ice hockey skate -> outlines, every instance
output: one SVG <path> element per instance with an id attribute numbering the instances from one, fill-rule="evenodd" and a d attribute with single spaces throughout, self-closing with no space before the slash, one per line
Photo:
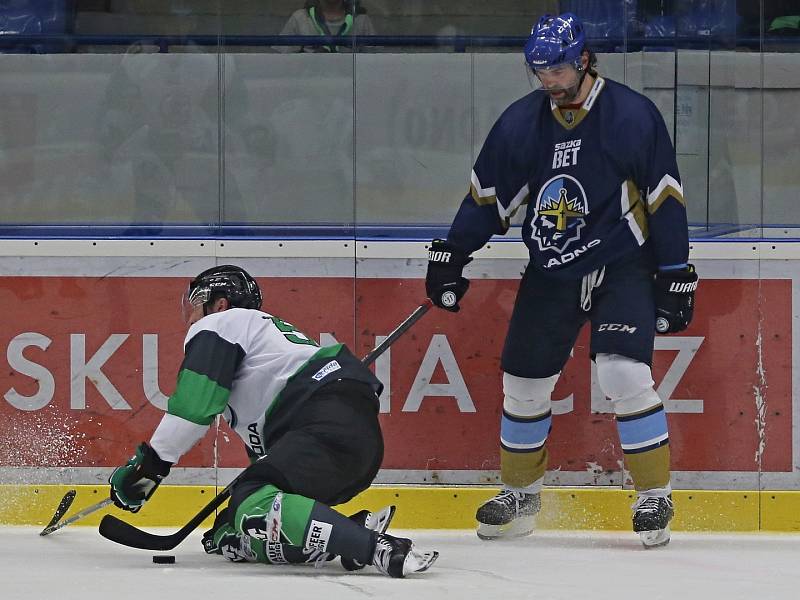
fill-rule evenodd
<path id="1" fill-rule="evenodd" d="M 652 548 L 667 545 L 670 540 L 670 530 L 669 525 L 674 513 L 674 507 L 671 495 L 665 496 L 644 496 L 640 495 L 632 506 L 633 512 L 633 531 L 639 534 L 641 541 L 645 548 Z"/>
<path id="2" fill-rule="evenodd" d="M 385 533 L 389 526 L 394 515 L 396 508 L 393 504 L 375 512 L 371 512 L 367 510 L 360 511 L 348 517 L 352 520 L 368 529 L 381 533 Z M 357 560 L 350 558 L 341 557 L 341 563 L 344 568 L 349 571 L 361 570 L 366 565 Z"/>
<path id="3" fill-rule="evenodd" d="M 422 552 L 415 548 L 413 542 L 409 539 L 396 537 L 383 533 L 378 533 L 372 563 L 379 572 L 394 578 L 402 578 L 409 574 L 427 571 L 438 557 L 439 553 L 435 551 Z"/>
<path id="4" fill-rule="evenodd" d="M 502 490 L 498 494 L 479 507 L 476 514 L 478 525 L 477 534 L 479 538 L 486 540 L 501 538 L 512 538 L 525 536 L 533 533 L 535 517 L 541 509 L 541 493 L 528 494 L 509 490 Z"/>

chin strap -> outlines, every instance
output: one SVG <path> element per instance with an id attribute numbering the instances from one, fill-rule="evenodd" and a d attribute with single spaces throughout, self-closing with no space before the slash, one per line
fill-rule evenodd
<path id="1" fill-rule="evenodd" d="M 578 84 L 577 85 L 579 91 L 582 86 L 588 71 L 588 69 L 581 68 L 579 71 L 581 74 Z"/>

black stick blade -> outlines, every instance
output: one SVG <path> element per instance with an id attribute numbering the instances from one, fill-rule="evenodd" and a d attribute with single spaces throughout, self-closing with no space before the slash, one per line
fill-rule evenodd
<path id="1" fill-rule="evenodd" d="M 112 515 L 105 515 L 101 521 L 98 532 L 104 537 L 119 544 L 140 549 L 164 551 L 173 549 L 183 541 L 207 518 L 223 503 L 229 498 L 233 485 L 241 478 L 241 473 L 236 478 L 193 517 L 190 521 L 174 534 L 163 536 L 152 534 L 139 529 L 128 523 L 119 519 Z"/>
<path id="2" fill-rule="evenodd" d="M 39 534 L 41 536 L 47 535 L 56 529 L 52 527 L 60 521 L 63 516 L 64 516 L 71 506 L 76 496 L 76 490 L 69 490 L 61 500 L 54 514 L 49 522 Z"/>
<path id="3" fill-rule="evenodd" d="M 99 528 L 99 533 L 105 538 L 125 546 L 148 550 L 161 551 L 171 550 L 177 546 L 187 535 L 181 535 L 182 531 L 172 535 L 160 536 L 143 531 L 112 515 L 106 515 L 102 518 Z"/>

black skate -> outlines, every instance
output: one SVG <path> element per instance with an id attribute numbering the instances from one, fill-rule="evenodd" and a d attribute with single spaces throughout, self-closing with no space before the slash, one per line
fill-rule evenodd
<path id="1" fill-rule="evenodd" d="M 373 513 L 367 510 L 363 510 L 350 516 L 349 518 L 360 525 L 368 529 L 381 533 L 385 533 L 389 526 L 394 515 L 396 507 L 393 504 Z M 356 559 L 341 557 L 342 566 L 349 571 L 359 570 L 367 566 Z"/>
<path id="2" fill-rule="evenodd" d="M 671 495 L 654 497 L 640 495 L 632 506 L 633 512 L 633 531 L 639 534 L 641 541 L 645 548 L 652 548 L 668 544 L 670 540 L 670 530 L 669 525 L 674 513 L 674 507 Z"/>
<path id="3" fill-rule="evenodd" d="M 394 578 L 402 578 L 411 573 L 426 571 L 435 561 L 438 557 L 438 551 L 421 552 L 416 549 L 410 539 L 396 537 L 383 533 L 378 533 L 372 563 L 379 572 Z"/>
<path id="4" fill-rule="evenodd" d="M 526 536 L 533 532 L 535 516 L 541 510 L 541 497 L 540 493 L 529 494 L 510 490 L 502 490 L 497 495 L 486 502 L 477 510 L 476 517 L 478 524 L 477 534 L 479 538 L 486 540 L 501 538 L 510 538 Z"/>

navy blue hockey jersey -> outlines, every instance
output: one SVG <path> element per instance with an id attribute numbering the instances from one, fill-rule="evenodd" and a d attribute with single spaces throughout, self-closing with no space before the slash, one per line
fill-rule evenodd
<path id="1" fill-rule="evenodd" d="M 571 278 L 585 275 L 623 255 L 641 248 L 653 254 L 654 264 L 662 268 L 685 264 L 688 259 L 688 229 L 685 205 L 674 150 L 662 117 L 651 100 L 619 83 L 598 77 L 582 107 L 563 115 L 543 90 L 536 90 L 507 107 L 490 132 L 472 170 L 470 193 L 465 197 L 448 234 L 448 240 L 470 254 L 481 247 L 494 235 L 507 232 L 511 216 L 523 205 L 528 205 L 521 235 L 530 252 L 531 264 L 540 270 Z"/>

